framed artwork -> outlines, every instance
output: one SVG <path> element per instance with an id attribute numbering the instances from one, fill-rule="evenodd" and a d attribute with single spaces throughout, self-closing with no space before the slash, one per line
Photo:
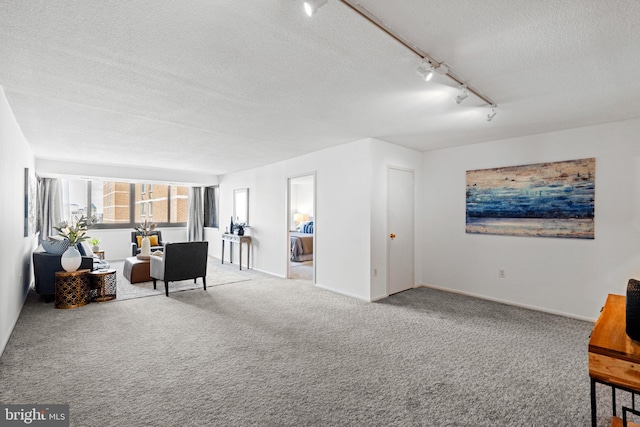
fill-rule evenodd
<path id="1" fill-rule="evenodd" d="M 25 167 L 24 174 L 24 238 L 34 234 L 36 230 L 36 220 L 37 186 L 35 172 Z"/>
<path id="2" fill-rule="evenodd" d="M 594 239 L 595 201 L 595 158 L 468 171 L 466 171 L 466 233 L 491 234 L 517 236 Z"/>

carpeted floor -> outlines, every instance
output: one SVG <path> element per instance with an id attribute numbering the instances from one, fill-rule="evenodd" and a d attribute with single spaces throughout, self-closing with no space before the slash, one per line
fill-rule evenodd
<path id="1" fill-rule="evenodd" d="M 70 403 L 72 426 L 540 426 L 590 426 L 589 381 L 587 370 L 587 344 L 593 324 L 425 288 L 409 290 L 376 303 L 367 303 L 322 290 L 304 281 L 278 279 L 249 270 L 250 280 L 223 286 L 174 293 L 168 297 L 142 298 L 87 306 L 70 310 L 58 310 L 30 295 L 0 362 L 0 403 Z M 610 395 L 605 388 L 598 388 L 599 425 L 605 426 Z"/>

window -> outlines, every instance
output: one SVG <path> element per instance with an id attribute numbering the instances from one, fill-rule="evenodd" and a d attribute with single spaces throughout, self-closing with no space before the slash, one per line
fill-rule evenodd
<path id="1" fill-rule="evenodd" d="M 218 228 L 218 216 L 219 194 L 219 186 L 213 186 L 209 187 L 204 187 L 204 226 L 207 227 Z"/>
<path id="2" fill-rule="evenodd" d="M 152 221 L 160 226 L 185 226 L 187 221 L 189 188 L 185 186 L 173 186 L 161 184 L 138 183 L 92 180 L 73 180 L 63 180 L 63 202 L 66 208 L 65 217 L 68 221 L 83 214 L 95 215 L 98 220 L 95 228 L 126 228 L 133 227 L 145 220 Z M 90 212 L 86 207 L 90 205 Z"/>

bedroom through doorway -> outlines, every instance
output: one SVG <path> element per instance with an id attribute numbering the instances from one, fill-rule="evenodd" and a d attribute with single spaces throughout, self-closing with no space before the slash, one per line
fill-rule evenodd
<path id="1" fill-rule="evenodd" d="M 288 259 L 287 279 L 308 280 L 315 284 L 315 174 L 308 175 L 298 176 L 289 178 L 287 191 L 288 207 L 287 213 L 289 250 Z"/>

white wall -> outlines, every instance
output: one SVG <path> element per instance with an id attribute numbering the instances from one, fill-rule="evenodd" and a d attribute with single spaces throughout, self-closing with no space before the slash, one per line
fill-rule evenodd
<path id="1" fill-rule="evenodd" d="M 0 356 L 4 350 L 19 315 L 33 277 L 31 265 L 31 255 L 36 243 L 36 236 L 23 237 L 24 223 L 24 168 L 27 167 L 33 170 L 34 166 L 33 154 L 18 125 L 1 87 L 0 88 L 0 199 L 3 205 L 0 211 L 0 260 Z"/>
<path id="2" fill-rule="evenodd" d="M 90 228 L 86 234 L 101 240 L 99 245 L 100 250 L 105 251 L 105 258 L 109 261 L 119 261 L 131 256 L 131 233 L 134 229 L 96 229 Z M 162 238 L 165 243 L 174 242 L 182 242 L 187 241 L 187 234 L 186 227 L 173 227 L 169 228 L 158 228 L 162 233 Z"/>
<path id="3" fill-rule="evenodd" d="M 253 237 L 252 268 L 282 277 L 286 276 L 289 245 L 287 234 L 287 205 L 286 200 L 287 178 L 316 172 L 316 285 L 330 290 L 365 300 L 370 300 L 369 262 L 370 244 L 370 217 L 369 213 L 371 180 L 371 140 L 362 140 L 252 170 L 220 176 L 220 230 L 206 229 L 206 237 L 210 242 L 210 253 L 218 258 L 221 254 L 220 233 L 229 222 L 232 211 L 232 195 L 235 188 L 249 188 L 250 200 L 249 208 L 250 226 L 247 233 Z"/>
<path id="4" fill-rule="evenodd" d="M 608 293 L 625 294 L 627 279 L 640 276 L 640 142 L 640 119 L 631 120 L 424 153 L 423 232 L 424 249 L 422 282 L 428 285 L 585 319 L 596 319 Z M 465 174 L 468 170 L 596 157 L 595 240 L 478 235 L 465 233 Z M 506 270 L 506 279 L 498 279 L 498 269 Z"/>
<path id="5" fill-rule="evenodd" d="M 314 183 L 312 174 L 311 175 L 291 179 L 290 210 L 290 230 L 295 230 L 297 224 L 294 219 L 295 214 L 303 214 L 308 216 L 308 220 L 313 220 L 314 210 Z"/>
<path id="6" fill-rule="evenodd" d="M 416 171 L 416 206 L 420 205 L 422 157 L 418 152 L 372 139 L 365 139 L 263 167 L 220 177 L 220 194 L 221 230 L 206 229 L 206 237 L 210 242 L 210 253 L 219 258 L 221 254 L 220 233 L 228 225 L 232 210 L 233 189 L 248 187 L 250 196 L 250 227 L 247 233 L 253 237 L 252 268 L 282 277 L 286 276 L 288 252 L 286 187 L 288 178 L 312 173 L 316 173 L 316 215 L 315 219 L 316 257 L 316 286 L 368 301 L 387 296 L 386 267 L 387 234 L 386 221 L 387 206 L 386 201 L 387 166 L 398 166 Z M 418 269 L 422 258 L 422 248 L 416 247 L 416 279 L 422 278 Z M 378 269 L 378 275 L 374 278 L 372 264 Z M 420 222 L 415 231 L 420 233 Z"/>

